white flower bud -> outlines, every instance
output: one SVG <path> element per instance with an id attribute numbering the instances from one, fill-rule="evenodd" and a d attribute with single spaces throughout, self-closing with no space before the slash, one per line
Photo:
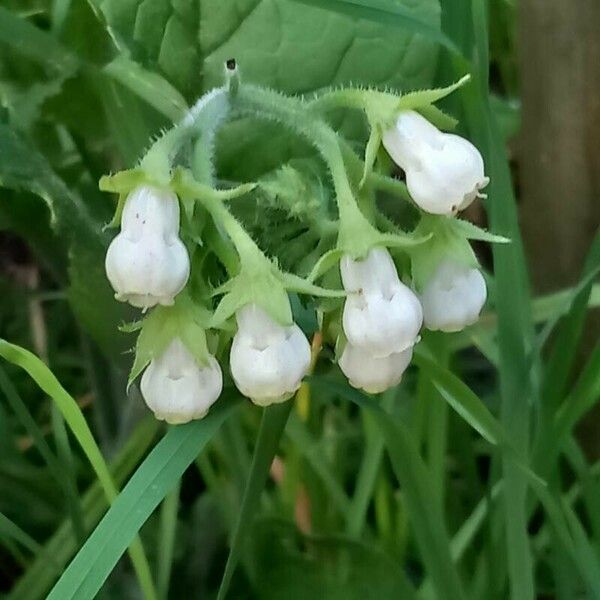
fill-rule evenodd
<path id="1" fill-rule="evenodd" d="M 201 418 L 206 415 L 210 407 L 218 398 L 222 390 L 222 371 L 214 356 L 209 356 L 208 365 L 203 366 L 198 363 L 179 338 L 175 338 L 161 355 L 152 360 L 141 378 L 141 392 L 146 403 L 157 419 L 173 424 L 178 424 Z"/>
<path id="2" fill-rule="evenodd" d="M 264 406 L 285 401 L 300 387 L 301 381 L 308 371 L 311 358 L 310 344 L 301 329 L 295 324 L 288 327 L 281 326 L 272 319 L 269 314 L 256 304 L 248 304 L 236 312 L 238 330 L 233 340 L 230 357 L 231 372 L 236 385 L 240 392 L 251 399 L 257 405 Z"/>
<path id="3" fill-rule="evenodd" d="M 349 343 L 376 357 L 383 357 L 406 350 L 415 344 L 422 322 L 422 310 L 418 299 L 411 289 L 400 282 L 394 263 L 386 248 L 372 248 L 364 260 L 354 260 L 347 255 L 342 258 L 340 266 L 344 289 L 350 293 L 346 299 L 343 312 L 343 328 Z"/>
<path id="4" fill-rule="evenodd" d="M 479 192 L 489 183 L 489 178 L 485 176 L 482 156 L 475 146 L 460 136 L 441 132 L 416 111 L 405 111 L 400 113 L 394 126 L 383 134 L 383 144 L 395 163 L 405 171 L 408 190 L 415 203 L 423 210 L 430 213 L 448 215 L 464 209 L 477 197 L 486 197 Z"/>
<path id="5" fill-rule="evenodd" d="M 119 300 L 128 302 L 134 306 L 146 309 L 157 304 L 172 305 L 175 297 L 184 287 L 189 276 L 190 264 L 188 253 L 179 236 L 179 204 L 176 196 L 173 192 L 144 185 L 136 188 L 129 195 L 124 205 L 121 222 L 121 231 L 111 243 L 108 249 L 105 262 L 107 276 L 115 292 L 115 297 Z"/>
<path id="6" fill-rule="evenodd" d="M 339 366 L 353 387 L 361 389 L 369 393 L 380 393 L 398 384 L 402 377 L 412 358 L 413 348 L 410 347 L 401 352 L 378 358 L 359 347 L 347 344 L 339 361 Z"/>
<path id="7" fill-rule="evenodd" d="M 446 332 L 453 332 L 461 330 L 477 321 L 480 312 L 486 300 L 487 293 L 485 280 L 479 270 L 465 266 L 454 261 L 446 260 L 441 263 L 425 286 L 421 298 L 423 309 L 425 326 L 431 330 L 440 330 Z"/>

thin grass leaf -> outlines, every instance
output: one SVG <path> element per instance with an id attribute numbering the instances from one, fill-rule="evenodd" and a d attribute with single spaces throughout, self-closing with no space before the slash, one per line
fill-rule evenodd
<path id="1" fill-rule="evenodd" d="M 456 45 L 440 30 L 416 17 L 412 11 L 397 3 L 386 2 L 385 0 L 294 0 L 303 4 L 337 12 L 357 18 L 375 22 L 385 25 L 399 27 L 423 36 L 444 46 L 454 53 L 460 53 Z"/>
<path id="2" fill-rule="evenodd" d="M 292 407 L 292 401 L 264 408 L 255 448 L 241 505 L 232 536 L 230 550 L 216 600 L 224 600 L 228 590 L 236 567 L 241 555 L 246 536 L 250 530 L 273 459 L 276 453 Z"/>
<path id="3" fill-rule="evenodd" d="M 48 600 L 85 600 L 94 598 L 119 559 L 134 539 L 142 526 L 158 505 L 173 488 L 188 467 L 211 439 L 238 403 L 222 399 L 206 418 L 169 429 L 167 433 L 138 468 L 98 525 L 49 594 Z"/>
<path id="4" fill-rule="evenodd" d="M 113 501 L 117 495 L 117 489 L 113 481 L 106 463 L 96 443 L 84 417 L 77 403 L 61 385 L 49 368 L 37 356 L 25 349 L 0 339 L 0 356 L 25 370 L 42 390 L 51 397 L 61 413 L 90 463 L 103 488 L 109 502 Z M 149 564 L 140 541 L 136 540 L 129 551 L 141 587 L 148 598 L 157 598 L 150 572 Z"/>
<path id="5" fill-rule="evenodd" d="M 57 578 L 64 570 L 67 563 L 78 549 L 73 532 L 72 522 L 68 520 L 61 524 L 43 547 L 43 552 L 37 555 L 34 561 L 15 585 L 10 596 L 10 600 L 38 600 L 45 599 L 50 588 Z M 126 444 L 119 452 L 110 467 L 112 477 L 118 486 L 127 478 L 146 452 L 158 430 L 158 421 L 148 415 L 133 431 L 129 437 Z M 97 479 L 82 496 L 82 506 L 86 527 L 89 531 L 98 523 L 107 506 L 105 493 Z"/>
<path id="6" fill-rule="evenodd" d="M 303 456 L 310 466 L 319 477 L 328 493 L 331 500 L 336 506 L 343 516 L 347 518 L 350 507 L 350 500 L 336 478 L 323 456 L 323 452 L 318 443 L 314 438 L 300 419 L 296 416 L 292 415 L 286 428 L 286 434 L 294 444 L 299 453 Z"/>
<path id="7" fill-rule="evenodd" d="M 14 413 L 32 438 L 35 446 L 46 463 L 53 476 L 62 488 L 65 498 L 70 510 L 70 516 L 73 522 L 75 534 L 79 540 L 83 542 L 85 530 L 81 518 L 77 491 L 73 479 L 69 476 L 69 472 L 63 469 L 60 462 L 51 449 L 46 440 L 44 435 L 29 410 L 5 372 L 4 368 L 0 365 L 0 388 Z"/>
<path id="8" fill-rule="evenodd" d="M 178 482 L 175 487 L 167 496 L 161 505 L 159 535 L 157 588 L 160 599 L 167 600 L 172 567 L 177 527 L 177 517 L 179 506 L 181 482 Z"/>
<path id="9" fill-rule="evenodd" d="M 465 599 L 463 588 L 450 554 L 450 544 L 443 516 L 442 507 L 435 493 L 432 480 L 408 430 L 401 422 L 392 420 L 374 401 L 358 391 L 323 378 L 313 378 L 315 386 L 348 400 L 369 411 L 374 417 L 384 437 L 395 474 L 402 487 L 404 497 L 410 518 L 411 529 L 414 533 L 419 550 L 438 595 L 445 600 Z"/>
<path id="10" fill-rule="evenodd" d="M 34 554 L 37 554 L 43 551 L 42 546 L 37 542 L 10 519 L 0 512 L 0 537 L 11 539 L 15 541 Z"/>

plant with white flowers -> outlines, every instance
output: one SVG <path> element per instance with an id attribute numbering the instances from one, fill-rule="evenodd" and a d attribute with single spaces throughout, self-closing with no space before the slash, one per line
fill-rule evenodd
<path id="1" fill-rule="evenodd" d="M 334 89 L 308 100 L 287 97 L 267 89 L 240 83 L 235 66 L 228 62 L 227 84 L 204 95 L 178 124 L 158 138 L 135 168 L 101 179 L 101 188 L 121 195 L 112 225 L 121 224 L 121 231 L 110 244 L 106 258 L 106 273 L 118 299 L 150 312 L 141 321 L 124 329 L 140 329 L 130 383 L 141 376 L 141 394 L 156 417 L 174 424 L 204 417 L 222 393 L 224 375 L 254 404 L 265 407 L 292 398 L 315 363 L 320 343 L 312 351 L 307 333 L 320 327 L 319 340 L 338 350 L 338 364 L 351 385 L 374 395 L 398 384 L 411 361 L 423 328 L 455 332 L 476 321 L 486 299 L 486 287 L 468 240 L 504 241 L 452 216 L 479 196 L 488 182 L 480 154 L 469 141 L 441 130 L 455 123 L 431 104 L 466 82 L 466 78 L 446 89 L 397 95 L 368 89 Z M 316 150 L 313 158 L 291 161 L 251 183 L 216 190 L 215 155 L 218 129 L 226 123 L 230 114 L 252 117 L 255 122 L 271 121 L 305 139 Z M 344 108 L 363 109 L 372 128 L 362 160 L 328 122 L 325 112 Z M 410 232 L 381 211 L 377 202 L 380 189 L 406 202 L 416 226 Z M 381 143 L 406 176 L 406 185 L 374 167 Z M 318 317 L 307 330 L 306 314 L 316 310 Z M 219 363 L 229 354 L 229 370 L 223 374 Z M 294 312 L 289 298 L 300 293 L 306 300 L 295 299 Z M 313 283 L 323 277 L 324 287 Z"/>

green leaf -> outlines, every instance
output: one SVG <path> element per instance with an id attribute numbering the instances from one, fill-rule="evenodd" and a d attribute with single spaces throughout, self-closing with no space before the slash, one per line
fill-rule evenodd
<path id="1" fill-rule="evenodd" d="M 67 393 L 47 366 L 37 357 L 27 350 L 0 339 L 0 356 L 25 370 L 34 380 L 43 391 L 49 395 L 57 406 L 88 459 L 102 486 L 108 500 L 112 501 L 117 495 L 117 490 L 111 476 L 107 465 L 94 439 L 90 429 L 76 401 Z M 132 544 L 130 552 L 142 588 L 149 597 L 154 598 L 155 594 L 147 560 L 140 542 L 136 540 Z"/>
<path id="2" fill-rule="evenodd" d="M 31 24 L 25 19 L 19 17 L 4 7 L 0 7 L 0 42 L 7 44 L 17 51 L 41 63 L 51 67 L 57 72 L 72 73 L 78 65 L 78 59 L 60 44 L 54 37 Z"/>
<path id="3" fill-rule="evenodd" d="M 43 552 L 42 547 L 28 534 L 2 513 L 0 513 L 0 537 L 12 539 L 14 540 L 35 554 Z"/>
<path id="4" fill-rule="evenodd" d="M 312 378 L 311 383 L 317 388 L 329 391 L 370 411 L 377 423 L 385 440 L 394 471 L 402 487 L 404 497 L 411 524 L 420 553 L 439 596 L 445 600 L 459 600 L 465 598 L 461 583 L 450 554 L 450 544 L 446 527 L 444 523 L 442 507 L 435 493 L 433 482 L 409 432 L 399 420 L 394 420 L 371 399 L 358 391 L 323 378 Z"/>
<path id="5" fill-rule="evenodd" d="M 293 403 L 289 401 L 282 404 L 270 406 L 264 409 L 248 477 L 237 519 L 232 534 L 230 550 L 216 600 L 224 600 L 248 534 L 251 528 L 269 472 L 274 457 L 279 447 L 279 443 L 287 422 Z"/>
<path id="6" fill-rule="evenodd" d="M 398 563 L 379 548 L 340 536 L 301 535 L 292 524 L 271 520 L 262 520 L 252 531 L 252 553 L 255 573 L 254 582 L 260 600 L 302 600 L 319 598 L 325 600 L 376 600 L 396 598 L 400 600 L 417 600 L 417 595 L 413 585 Z"/>
<path id="7" fill-rule="evenodd" d="M 105 72 L 130 90 L 172 121 L 176 123 L 184 117 L 188 109 L 185 99 L 181 95 L 173 86 L 159 75 L 146 70 L 136 63 L 123 56 L 119 56 L 103 68 Z"/>
<path id="8" fill-rule="evenodd" d="M 44 156 L 35 150 L 27 140 L 7 125 L 0 124 L 0 186 L 18 190 L 27 190 L 38 196 L 46 205 L 50 212 L 52 225 L 57 235 L 63 237 L 70 250 L 70 280 L 69 299 L 77 316 L 89 332 L 104 350 L 115 354 L 127 348 L 126 336 L 117 337 L 116 326 L 119 322 L 127 321 L 130 310 L 122 304 L 117 303 L 104 273 L 104 256 L 109 239 L 102 231 L 102 224 L 96 221 L 88 205 L 57 176 Z"/>
<path id="9" fill-rule="evenodd" d="M 42 553 L 38 555 L 15 585 L 11 594 L 11 600 L 34 600 L 45 598 L 49 589 L 56 579 L 63 571 L 68 561 L 78 548 L 74 535 L 71 521 L 64 521 L 55 531 L 43 547 Z M 119 452 L 111 464 L 110 469 L 115 482 L 118 486 L 126 479 L 147 451 L 158 429 L 158 421 L 151 416 L 147 416 L 130 435 L 125 445 Z M 87 529 L 93 529 L 105 511 L 107 504 L 105 495 L 99 481 L 96 480 L 82 496 L 81 502 Z"/>
<path id="10" fill-rule="evenodd" d="M 48 596 L 48 600 L 82 600 L 94 598 L 118 561 L 139 530 L 158 505 L 173 488 L 184 472 L 219 429 L 222 424 L 238 403 L 221 399 L 216 408 L 204 419 L 171 428 L 139 467 L 54 587 Z"/>
<path id="11" fill-rule="evenodd" d="M 356 18 L 376 22 L 388 26 L 392 26 L 421 35 L 426 38 L 441 44 L 454 52 L 459 52 L 454 43 L 439 29 L 418 17 L 413 9 L 405 7 L 398 3 L 388 2 L 384 0 L 331 0 L 327 2 L 320 0 L 295 0 L 301 3 L 346 14 Z"/>

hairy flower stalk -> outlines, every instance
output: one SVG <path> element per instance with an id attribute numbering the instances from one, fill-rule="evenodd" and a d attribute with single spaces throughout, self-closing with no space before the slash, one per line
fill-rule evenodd
<path id="1" fill-rule="evenodd" d="M 108 249 L 105 262 L 106 273 L 118 300 L 128 302 L 134 306 L 145 309 L 158 305 L 172 305 L 175 297 L 184 287 L 189 277 L 190 263 L 187 251 L 179 237 L 179 203 L 176 195 L 171 191 L 147 185 L 140 185 L 129 194 L 124 206 L 121 219 L 121 231 L 111 243 Z"/>
<path id="2" fill-rule="evenodd" d="M 219 364 L 213 356 L 209 355 L 208 364 L 200 366 L 179 338 L 175 338 L 161 355 L 152 360 L 142 376 L 141 385 L 141 392 L 146 403 L 157 419 L 164 420 L 171 424 L 179 424 L 204 417 L 222 392 L 222 374 Z"/>
<path id="3" fill-rule="evenodd" d="M 384 132 L 382 140 L 385 148 L 396 164 L 405 171 L 408 190 L 415 203 L 424 211 L 435 214 L 450 215 L 466 208 L 477 197 L 486 197 L 480 191 L 488 185 L 490 179 L 484 175 L 484 164 L 480 153 L 468 140 L 453 134 L 443 133 L 417 112 L 408 110 L 400 112 L 394 126 Z"/>
<path id="4" fill-rule="evenodd" d="M 248 304 L 236 312 L 238 330 L 233 339 L 230 356 L 231 371 L 235 383 L 240 392 L 251 399 L 257 405 L 266 406 L 288 400 L 299 388 L 303 378 L 309 370 L 311 357 L 310 344 L 303 332 L 296 324 L 286 327 L 275 322 L 264 309 L 255 304 Z"/>
<path id="5" fill-rule="evenodd" d="M 459 331 L 476 322 L 487 297 L 486 283 L 481 273 L 478 269 L 465 266 L 454 261 L 444 260 L 438 267 L 430 279 L 425 285 L 421 297 L 425 327 L 431 330 L 438 330 L 446 332 L 454 332 Z"/>

